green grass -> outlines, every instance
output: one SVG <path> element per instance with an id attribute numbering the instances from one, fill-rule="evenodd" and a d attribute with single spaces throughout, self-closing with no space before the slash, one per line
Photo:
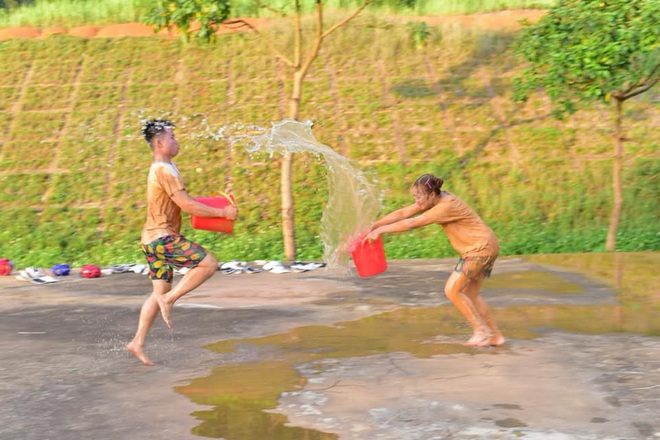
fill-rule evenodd
<path id="1" fill-rule="evenodd" d="M 133 22 L 139 22 L 152 3 L 150 0 L 37 0 L 33 3 L 8 10 L 0 7 L 0 28 L 23 26 L 42 27 L 94 25 L 102 25 Z M 435 14 L 468 14 L 515 9 L 547 8 L 556 4 L 557 0 L 416 0 L 413 7 L 406 7 L 404 2 L 397 0 L 379 0 L 368 8 L 372 11 L 383 13 L 397 13 L 414 15 Z M 273 16 L 270 12 L 256 8 L 250 0 L 235 0 L 231 6 L 235 16 Z M 358 0 L 326 0 L 324 4 L 329 11 L 354 7 L 359 4 Z M 275 9 L 280 9 L 291 4 L 290 0 L 272 0 L 267 3 Z M 313 2 L 302 2 L 306 12 L 313 11 Z"/>
<path id="2" fill-rule="evenodd" d="M 233 236 L 192 230 L 185 215 L 183 232 L 211 249 L 221 259 L 283 259 L 280 230 L 278 157 L 251 157 L 218 141 L 194 139 L 191 135 L 204 118 L 216 128 L 235 121 L 266 126 L 285 117 L 288 80 L 275 77 L 276 64 L 253 39 L 227 34 L 210 47 L 184 46 L 178 41 L 154 37 L 86 40 L 65 35 L 36 40 L 10 40 L 0 43 L 4 75 L 0 77 L 0 179 L 0 256 L 12 259 L 19 267 L 65 262 L 78 265 L 141 261 L 139 238 L 145 212 L 144 190 L 150 152 L 139 134 L 141 118 L 166 114 L 177 120 L 182 152 L 176 162 L 192 195 L 208 195 L 231 184 L 242 211 Z M 313 119 L 315 137 L 378 176 L 385 212 L 411 202 L 409 189 L 416 176 L 429 171 L 444 177 L 447 188 L 469 202 L 501 238 L 503 254 L 603 251 L 611 206 L 611 172 L 610 107 L 596 107 L 562 122 L 550 118 L 547 98 L 537 94 L 526 107 L 518 108 L 510 102 L 511 77 L 520 69 L 508 48 L 512 34 L 430 26 L 433 37 L 425 50 L 414 50 L 405 21 L 370 17 L 372 27 L 348 27 L 327 40 L 304 89 L 301 119 Z M 617 249 L 624 251 L 659 250 L 660 242 L 657 226 L 660 209 L 657 105 L 644 95 L 626 104 L 625 126 L 631 140 L 626 144 L 624 208 Z M 323 252 L 319 225 L 327 195 L 325 165 L 317 158 L 299 153 L 294 163 L 298 258 L 319 260 Z M 430 228 L 384 237 L 388 258 L 435 258 L 455 255 L 440 228 Z M 278 43 L 287 38 L 277 25 L 267 35 Z"/>

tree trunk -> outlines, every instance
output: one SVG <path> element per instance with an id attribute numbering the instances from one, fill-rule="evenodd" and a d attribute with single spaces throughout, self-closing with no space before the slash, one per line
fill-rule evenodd
<path id="1" fill-rule="evenodd" d="M 282 226 L 285 258 L 290 261 L 294 261 L 296 257 L 295 231 L 294 204 L 292 182 L 293 154 L 289 153 L 283 158 L 281 173 Z M 295 120 L 298 118 L 299 108 L 302 91 L 302 86 L 304 75 L 300 70 L 295 70 L 293 77 L 293 88 L 289 104 L 289 118 Z"/>
<path id="2" fill-rule="evenodd" d="M 292 187 L 292 176 L 293 154 L 289 153 L 283 159 L 281 167 L 281 198 L 282 204 L 281 208 L 282 216 L 282 228 L 285 258 L 290 261 L 294 261 L 296 254 L 294 220 L 294 207 Z"/>
<path id="3" fill-rule="evenodd" d="M 623 101 L 620 99 L 616 99 L 616 111 L 614 141 L 613 174 L 613 205 L 607 237 L 606 244 L 606 251 L 611 252 L 616 251 L 616 239 L 623 202 L 622 178 L 621 173 L 624 147 L 623 146 L 622 121 L 622 109 Z"/>

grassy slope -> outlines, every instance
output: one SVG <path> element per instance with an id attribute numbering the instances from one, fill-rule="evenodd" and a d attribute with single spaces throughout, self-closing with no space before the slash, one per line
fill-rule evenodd
<path id="1" fill-rule="evenodd" d="M 301 119 L 314 119 L 316 138 L 378 175 L 385 190 L 385 210 L 409 203 L 408 187 L 417 175 L 429 171 L 445 177 L 447 188 L 470 202 L 501 236 L 504 254 L 602 250 L 610 207 L 610 109 L 595 108 L 562 122 L 551 119 L 548 104 L 541 95 L 521 109 L 509 101 L 512 75 L 519 69 L 509 50 L 512 34 L 458 30 L 454 27 L 434 28 L 425 51 L 412 48 L 404 24 L 380 22 L 350 27 L 329 38 L 306 83 Z M 179 42 L 156 38 L 86 40 L 68 37 L 0 42 L 0 182 L 4 188 L 0 196 L 0 256 L 11 258 L 20 266 L 53 264 L 59 262 L 105 264 L 141 260 L 138 245 L 140 228 L 144 218 L 144 182 L 151 154 L 139 136 L 139 118 L 169 112 L 176 118 L 202 113 L 213 126 L 239 121 L 266 125 L 285 116 L 288 82 L 283 67 L 252 39 L 237 35 L 225 37 L 209 48 L 183 47 Z M 194 141 L 187 135 L 200 120 L 197 116 L 178 132 L 185 148 L 177 163 L 192 194 L 209 194 L 230 184 L 241 202 L 241 221 L 233 238 L 192 230 L 186 224 L 184 233 L 209 246 L 221 259 L 282 258 L 279 230 L 279 170 L 276 158 L 250 158 L 217 142 Z M 626 196 L 619 248 L 623 250 L 660 249 L 657 227 L 659 172 L 657 110 L 645 97 L 627 105 L 625 125 L 632 140 L 626 145 Z M 295 171 L 299 259 L 319 259 L 322 252 L 318 223 L 323 209 L 326 186 L 323 164 L 313 157 L 298 156 Z M 432 228 L 386 238 L 388 258 L 453 256 L 444 235 Z M 286 38 L 286 33 L 274 26 L 270 38 Z"/>

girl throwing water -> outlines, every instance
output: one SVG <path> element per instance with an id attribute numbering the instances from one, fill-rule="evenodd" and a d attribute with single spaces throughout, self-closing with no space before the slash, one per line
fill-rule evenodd
<path id="1" fill-rule="evenodd" d="M 364 240 L 374 241 L 384 233 L 402 232 L 434 224 L 442 226 L 454 249 L 460 254 L 460 258 L 445 286 L 445 294 L 469 322 L 473 330 L 472 336 L 464 345 L 481 347 L 503 345 L 505 340 L 493 319 L 486 303 L 479 293 L 484 279 L 490 275 L 499 252 L 499 245 L 496 235 L 476 213 L 465 203 L 453 194 L 442 190 L 443 180 L 431 174 L 424 174 L 415 181 L 412 188 L 415 203 L 386 215 L 372 224 L 369 233 Z"/>

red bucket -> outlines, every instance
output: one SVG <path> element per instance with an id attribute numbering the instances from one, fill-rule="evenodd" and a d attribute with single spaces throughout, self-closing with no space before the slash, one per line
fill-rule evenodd
<path id="1" fill-rule="evenodd" d="M 350 248 L 353 260 L 359 276 L 364 277 L 368 277 L 376 275 L 383 272 L 387 269 L 387 264 L 381 236 L 375 242 L 362 242 L 363 237 L 359 237 L 356 241 L 354 241 Z"/>
<path id="2" fill-rule="evenodd" d="M 233 234 L 234 221 L 219 217 L 201 217 L 193 215 L 191 218 L 191 224 L 193 228 L 203 230 Z M 224 208 L 230 205 L 235 205 L 233 195 L 226 197 L 222 196 L 212 197 L 197 197 L 195 200 L 208 206 L 219 208 Z"/>

